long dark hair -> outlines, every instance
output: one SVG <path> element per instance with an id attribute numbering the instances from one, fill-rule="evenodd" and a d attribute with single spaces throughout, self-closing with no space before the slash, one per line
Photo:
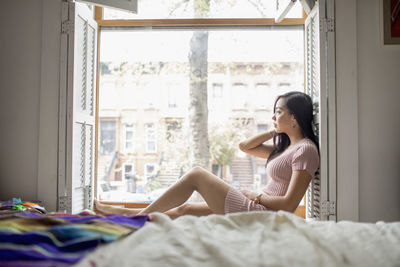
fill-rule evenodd
<path id="1" fill-rule="evenodd" d="M 278 96 L 274 104 L 274 112 L 275 114 L 276 104 L 279 99 L 283 98 L 286 102 L 286 106 L 290 114 L 294 116 L 301 130 L 304 137 L 309 139 L 314 142 L 318 149 L 319 154 L 319 144 L 317 139 L 313 130 L 313 105 L 312 100 L 310 96 L 301 92 L 294 91 Z M 271 160 L 279 153 L 285 150 L 290 144 L 290 139 L 286 133 L 274 133 L 273 140 L 274 145 L 274 149 L 271 153 L 268 159 L 266 165 Z"/>

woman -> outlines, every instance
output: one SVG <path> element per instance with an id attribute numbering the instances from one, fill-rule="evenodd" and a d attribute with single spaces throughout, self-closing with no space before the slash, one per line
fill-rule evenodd
<path id="1" fill-rule="evenodd" d="M 247 154 L 267 159 L 266 167 L 269 180 L 265 188 L 259 193 L 246 190 L 236 190 L 211 173 L 199 167 L 194 168 L 188 172 L 162 195 L 147 207 L 143 209 L 118 208 L 102 204 L 95 199 L 95 209 L 100 212 L 107 213 L 120 213 L 128 215 L 143 214 L 154 212 L 163 212 L 173 218 L 188 214 L 199 216 L 213 214 L 223 214 L 227 213 L 257 210 L 282 210 L 294 212 L 306 191 L 310 181 L 319 165 L 319 154 L 318 143 L 312 129 L 312 99 L 307 95 L 300 92 L 289 92 L 277 98 L 274 105 L 273 123 L 274 130 L 259 134 L 240 143 L 239 148 Z M 185 203 L 194 191 L 198 191 L 204 199 L 206 203 Z M 268 145 L 263 143 L 273 138 L 274 145 Z"/>

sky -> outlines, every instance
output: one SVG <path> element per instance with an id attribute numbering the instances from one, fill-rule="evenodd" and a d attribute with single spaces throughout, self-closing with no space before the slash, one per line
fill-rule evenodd
<path id="1" fill-rule="evenodd" d="M 209 62 L 303 62 L 303 28 L 283 30 L 276 28 L 272 30 L 265 29 L 249 30 L 215 30 L 209 32 L 208 59 Z M 161 61 L 172 62 L 188 62 L 189 42 L 193 31 L 189 30 L 145 30 L 117 31 L 113 31 L 102 31 L 100 41 L 100 60 L 104 62 L 122 62 L 126 61 L 133 62 Z"/>

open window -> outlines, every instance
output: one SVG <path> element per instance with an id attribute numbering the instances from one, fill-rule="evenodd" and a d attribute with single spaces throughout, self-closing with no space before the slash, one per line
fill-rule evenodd
<path id="1" fill-rule="evenodd" d="M 176 97 L 176 92 L 180 92 L 179 96 L 183 96 L 176 79 L 162 83 L 166 86 L 165 95 L 159 96 L 153 89 L 159 87 L 151 78 L 148 82 L 151 86 L 143 90 L 143 99 L 135 99 L 136 93 L 126 88 L 131 96 L 124 99 L 124 109 L 130 112 L 140 109 L 144 105 L 147 111 L 153 113 L 160 109 L 165 109 L 165 128 L 160 128 L 150 119 L 142 124 L 135 124 L 131 121 L 122 121 L 125 126 L 114 128 L 113 133 L 121 132 L 122 138 L 112 137 L 109 123 L 118 123 L 117 114 L 112 109 L 112 91 L 108 92 L 110 102 L 109 109 L 104 111 L 105 119 L 99 120 L 96 133 L 96 110 L 98 112 L 96 92 L 96 50 L 99 36 L 92 12 L 85 4 L 69 3 L 64 5 L 63 13 L 66 17 L 65 30 L 68 34 L 64 33 L 62 49 L 67 52 L 62 64 L 65 75 L 60 87 L 65 86 L 65 90 L 60 96 L 60 141 L 59 210 L 66 210 L 74 213 L 91 206 L 94 194 L 95 158 L 95 141 L 100 133 L 100 140 L 106 140 L 97 149 L 108 153 L 101 153 L 113 164 L 104 169 L 114 174 L 119 171 L 129 174 L 129 166 L 119 160 L 120 155 L 128 158 L 126 162 L 130 162 L 132 155 L 141 149 L 138 140 L 142 140 L 145 156 L 150 157 L 158 151 L 157 140 L 165 133 L 168 141 L 181 138 L 184 118 L 174 116 L 185 103 L 181 97 Z M 313 98 L 316 103 L 315 115 L 320 139 L 321 159 L 320 175 L 314 178 L 309 190 L 307 202 L 307 217 L 321 219 L 333 219 L 336 183 L 335 174 L 335 149 L 334 70 L 332 66 L 332 31 L 324 19 L 320 28 L 321 19 L 332 15 L 325 12 L 325 1 L 321 0 L 315 4 L 311 1 L 298 1 L 312 10 L 304 9 L 309 15 L 305 23 L 303 18 L 282 18 L 282 25 L 305 25 L 305 55 L 305 75 L 304 88 Z M 298 81 L 281 81 L 275 85 L 268 81 L 260 79 L 248 84 L 238 81 L 233 81 L 229 84 L 217 75 L 215 79 L 209 86 L 209 108 L 224 108 L 219 104 L 222 98 L 232 98 L 239 120 L 234 121 L 242 126 L 252 124 L 256 129 L 258 124 L 254 119 L 243 116 L 247 106 L 245 90 L 250 90 L 261 98 L 267 95 L 265 91 L 275 87 L 290 90 Z M 134 23 L 128 19 L 117 26 L 103 19 L 106 15 L 103 9 L 97 9 L 100 27 L 115 27 L 120 29 L 127 26 L 136 27 L 165 27 L 179 26 L 181 31 L 198 26 L 199 20 L 184 18 L 166 22 L 139 16 Z M 202 26 L 210 29 L 219 24 L 227 27 L 230 32 L 234 26 L 246 28 L 277 25 L 273 18 L 274 10 L 268 18 L 246 19 L 229 19 L 225 18 L 201 19 Z M 144 173 L 142 179 L 150 180 L 155 183 L 154 177 L 161 171 L 165 171 L 161 163 L 167 156 L 161 153 L 157 158 L 152 158 L 141 167 L 135 163 L 135 173 L 131 175 L 135 181 L 133 188 L 142 192 L 140 171 Z M 249 168 L 253 168 L 260 184 L 265 182 L 264 172 L 260 169 L 261 163 L 250 159 Z M 212 165 L 216 173 L 232 176 L 233 169 L 221 170 L 217 163 Z M 255 104 L 259 112 L 268 112 L 268 104 L 259 101 Z M 264 67 L 259 64 L 252 64 L 251 68 L 257 72 Z M 157 66 L 150 69 L 143 69 L 143 73 L 158 71 Z M 123 146 L 123 153 L 115 152 L 116 145 Z M 111 71 L 108 66 L 101 66 L 101 70 L 106 72 Z M 231 85 L 235 94 L 226 94 Z M 167 100 L 166 107 L 161 103 L 162 97 Z M 173 175 L 179 175 L 180 170 L 173 170 Z M 107 11 L 111 19 L 116 13 Z M 244 181 L 233 181 L 233 186 Z M 142 1 L 144 11 L 146 8 L 146 1 Z M 215 71 L 222 67 L 215 64 Z M 66 139 L 61 133 L 67 132 Z M 234 67 L 240 70 L 240 64 Z M 97 170 L 97 179 L 101 178 Z M 130 98 L 135 104 L 131 106 Z M 246 67 L 240 71 L 246 72 Z M 125 68 L 121 65 L 117 68 Z"/>

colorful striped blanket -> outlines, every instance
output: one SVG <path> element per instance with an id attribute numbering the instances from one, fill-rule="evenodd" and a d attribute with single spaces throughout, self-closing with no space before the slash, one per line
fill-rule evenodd
<path id="1" fill-rule="evenodd" d="M 78 215 L 62 214 L 44 214 L 21 212 L 19 213 L 0 215 L 0 266 L 69 266 L 78 262 L 88 253 L 96 249 L 99 245 L 112 242 L 128 235 L 140 228 L 149 220 L 149 216 L 132 216 L 130 217 L 122 215 L 94 215 L 83 213 Z"/>

